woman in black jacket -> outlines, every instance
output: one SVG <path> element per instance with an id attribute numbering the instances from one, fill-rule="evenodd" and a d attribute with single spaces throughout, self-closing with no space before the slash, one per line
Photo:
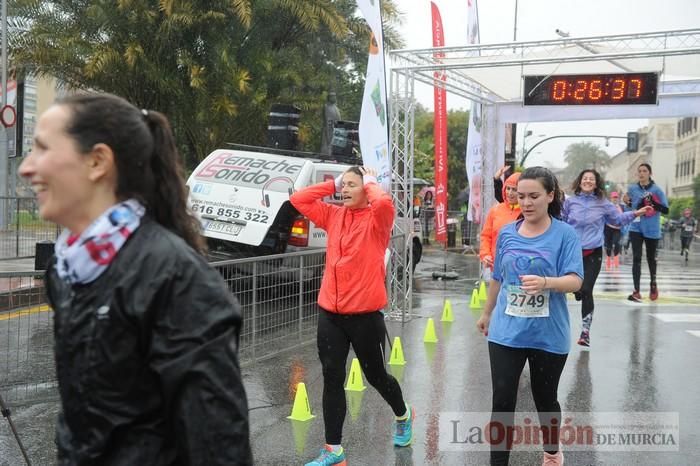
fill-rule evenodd
<path id="1" fill-rule="evenodd" d="M 37 122 L 32 151 L 18 169 L 37 194 L 41 217 L 65 227 L 56 244 L 56 252 L 46 272 L 46 289 L 54 314 L 56 364 L 62 407 L 56 430 L 59 466 L 116 465 L 252 465 L 249 441 L 247 403 L 236 354 L 241 321 L 240 306 L 202 256 L 203 246 L 196 219 L 186 209 L 186 190 L 178 155 L 167 119 L 159 112 L 140 110 L 119 97 L 105 94 L 84 94 L 68 97 L 49 108 Z"/>

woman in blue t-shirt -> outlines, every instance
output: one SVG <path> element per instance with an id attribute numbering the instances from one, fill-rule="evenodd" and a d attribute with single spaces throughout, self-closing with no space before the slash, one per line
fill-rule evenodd
<path id="1" fill-rule="evenodd" d="M 558 383 L 570 348 L 570 329 L 569 314 L 566 302 L 566 293 L 578 290 L 582 286 L 583 270 L 580 242 L 573 228 L 560 220 L 561 208 L 558 183 L 554 175 L 544 167 L 532 167 L 523 172 L 518 183 L 518 197 L 522 212 L 522 218 L 502 228 L 497 241 L 494 270 L 484 311 L 477 323 L 478 329 L 487 336 L 492 378 L 492 421 L 507 426 L 513 423 L 519 381 L 525 362 L 529 363 L 533 398 L 539 413 L 541 426 L 548 426 L 547 432 L 552 432 L 553 420 L 560 426 L 561 410 L 557 398 Z M 546 464 L 561 464 L 563 458 L 557 438 L 542 438 Z M 491 464 L 508 464 L 510 444 L 492 446 Z"/>
<path id="2" fill-rule="evenodd" d="M 646 254 L 650 277 L 650 286 L 649 299 L 655 301 L 658 297 L 658 289 L 656 279 L 657 261 L 656 257 L 658 242 L 661 237 L 661 230 L 660 215 L 669 213 L 668 202 L 664 192 L 651 178 L 652 170 L 650 164 L 643 163 L 638 166 L 638 183 L 630 185 L 628 191 L 633 209 L 639 209 L 650 205 L 653 209 L 648 210 L 646 214 L 630 225 L 629 236 L 632 245 L 633 257 L 633 263 L 632 270 L 634 291 L 627 299 L 636 302 L 641 302 L 640 284 L 641 278 L 642 244 L 646 246 Z"/>

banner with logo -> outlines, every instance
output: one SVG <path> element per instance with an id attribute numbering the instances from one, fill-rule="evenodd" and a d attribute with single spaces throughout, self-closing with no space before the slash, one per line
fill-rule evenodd
<path id="1" fill-rule="evenodd" d="M 482 111 L 480 103 L 473 102 L 470 111 L 467 140 L 466 157 L 466 164 L 467 176 L 469 184 L 469 200 L 467 217 L 469 221 L 479 224 L 481 223 L 481 201 L 482 167 L 481 120 Z M 478 22 L 478 13 L 477 0 L 468 0 L 468 27 L 467 32 L 469 45 L 478 44 L 480 40 Z"/>
<path id="2" fill-rule="evenodd" d="M 388 140 L 388 130 L 389 118 L 387 105 L 383 35 L 381 19 L 380 0 L 358 0 L 358 5 L 371 30 L 366 78 L 359 125 L 359 132 L 360 146 L 364 165 L 375 168 L 378 173 L 378 180 L 384 191 L 391 192 L 391 163 Z"/>
<path id="3" fill-rule="evenodd" d="M 435 223 L 436 241 L 445 244 L 447 239 L 447 230 L 446 226 L 447 214 L 447 178 L 448 174 L 447 157 L 447 122 L 446 93 L 444 85 L 447 74 L 443 71 L 435 71 L 434 76 L 434 132 L 435 154 L 434 164 L 435 172 Z M 433 47 L 441 47 L 445 45 L 443 27 L 439 8 L 435 2 L 431 2 L 432 38 Z M 444 52 L 437 52 L 434 57 L 438 61 L 444 58 Z"/>

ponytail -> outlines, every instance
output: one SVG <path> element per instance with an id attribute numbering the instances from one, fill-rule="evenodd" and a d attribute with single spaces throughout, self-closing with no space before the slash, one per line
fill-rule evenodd
<path id="1" fill-rule="evenodd" d="M 139 200 L 146 208 L 147 214 L 157 222 L 182 238 L 191 247 L 202 254 L 207 248 L 200 234 L 199 220 L 187 209 L 187 192 L 180 158 L 168 120 L 163 114 L 155 111 L 140 110 L 122 98 L 109 94 L 86 93 L 69 96 L 56 103 L 68 107 L 71 112 L 71 118 L 66 127 L 66 132 L 71 135 L 83 153 L 89 153 L 95 144 L 102 143 L 110 147 L 114 154 L 117 176 L 116 197 L 121 200 L 132 198 Z"/>
<path id="2" fill-rule="evenodd" d="M 144 117 L 153 136 L 153 152 L 150 158 L 150 169 L 152 173 L 153 183 L 152 188 L 145 193 L 147 205 L 152 216 L 157 222 L 180 236 L 194 249 L 201 253 L 206 252 L 206 245 L 200 233 L 200 222 L 187 210 L 187 192 L 182 165 L 169 122 L 165 116 L 159 112 L 153 111 L 144 111 Z"/>

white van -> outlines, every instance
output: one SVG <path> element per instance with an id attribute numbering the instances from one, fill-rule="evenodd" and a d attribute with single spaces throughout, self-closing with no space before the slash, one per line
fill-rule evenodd
<path id="1" fill-rule="evenodd" d="M 201 219 L 204 235 L 207 239 L 211 258 L 218 259 L 258 256 L 308 248 L 322 248 L 326 246 L 326 233 L 296 211 L 289 201 L 290 194 L 302 188 L 336 177 L 347 170 L 350 165 L 317 159 L 275 154 L 267 148 L 251 148 L 252 150 L 224 149 L 215 150 L 200 163 L 188 179 L 190 207 Z M 418 230 L 414 245 L 418 245 L 418 257 L 414 252 L 414 263 L 419 262 L 421 249 L 420 233 L 421 223 L 416 220 Z M 341 204 L 340 195 L 325 197 L 324 202 Z"/>

